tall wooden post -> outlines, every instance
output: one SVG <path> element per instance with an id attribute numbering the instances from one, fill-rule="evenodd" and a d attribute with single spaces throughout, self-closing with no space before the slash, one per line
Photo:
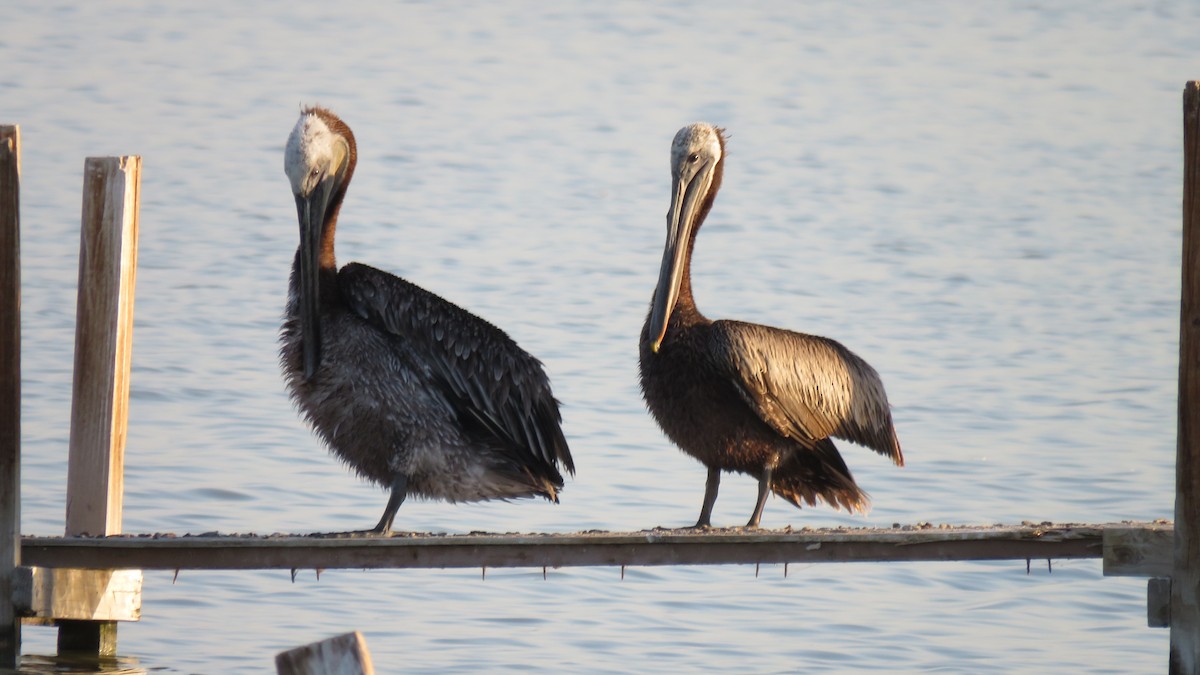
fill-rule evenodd
<path id="1" fill-rule="evenodd" d="M 20 655 L 20 621 L 15 612 L 12 597 L 14 570 L 20 563 L 20 328 L 19 202 L 20 162 L 19 126 L 0 126 L 0 668 L 15 668 Z"/>
<path id="2" fill-rule="evenodd" d="M 115 158 L 87 158 L 85 166 L 71 428 L 69 451 L 66 535 L 113 535 L 121 532 L 124 456 L 132 347 L 133 305 L 136 270 L 141 158 L 131 156 Z M 116 622 L 62 621 L 59 632 L 59 650 L 116 654 Z"/>
<path id="3" fill-rule="evenodd" d="M 1183 232 L 1177 464 L 1174 549 L 1174 567 L 1171 584 L 1170 633 L 1170 672 L 1174 675 L 1200 675 L 1200 81 L 1187 82 L 1184 93 L 1184 151 Z"/>

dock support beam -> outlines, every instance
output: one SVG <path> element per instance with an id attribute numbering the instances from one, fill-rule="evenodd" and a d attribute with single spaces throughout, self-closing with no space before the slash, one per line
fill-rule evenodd
<path id="1" fill-rule="evenodd" d="M 19 216 L 20 160 L 19 126 L 0 126 L 0 668 L 16 668 L 20 653 L 20 622 L 11 599 L 15 569 L 20 565 L 20 340 L 21 334 L 20 311 Z"/>
<path id="2" fill-rule="evenodd" d="M 1184 142 L 1183 229 L 1179 380 L 1174 553 L 1174 569 L 1171 582 L 1170 609 L 1170 674 L 1175 675 L 1200 675 L 1200 81 L 1190 81 L 1185 87 L 1183 100 Z"/>
<path id="3" fill-rule="evenodd" d="M 85 163 L 72 409 L 69 454 L 65 535 L 112 535 L 121 533 L 124 452 L 126 436 L 132 344 L 134 291 L 136 275 L 141 158 L 136 156 L 86 159 Z M 111 621 L 61 621 L 59 628 L 59 652 L 76 651 L 113 655 L 116 649 L 116 623 Z"/>

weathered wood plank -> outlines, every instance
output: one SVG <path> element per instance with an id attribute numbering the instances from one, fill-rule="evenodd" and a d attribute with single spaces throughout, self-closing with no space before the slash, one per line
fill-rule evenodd
<path id="1" fill-rule="evenodd" d="M 20 626 L 10 601 L 14 570 L 20 563 L 20 405 L 21 387 L 20 355 L 21 337 L 20 312 L 19 198 L 20 186 L 20 141 L 19 126 L 0 126 L 0 668 L 15 668 L 20 652 Z"/>
<path id="2" fill-rule="evenodd" d="M 1181 313 L 1176 478 L 1174 571 L 1172 575 L 1170 618 L 1171 622 L 1169 671 L 1173 674 L 1200 675 L 1200 81 L 1190 81 L 1185 87 L 1183 100 L 1184 174 L 1183 197 Z"/>
<path id="3" fill-rule="evenodd" d="M 79 567 L 125 569 L 268 569 L 628 566 L 779 563 L 998 560 L 1101 558 L 1105 529 L 1136 527 L 1123 524 L 1010 527 L 768 532 L 713 531 L 696 533 L 683 531 L 515 535 L 415 535 L 384 538 L 291 536 L 159 536 L 88 538 L 27 537 L 21 542 L 25 563 L 48 567 Z M 1170 524 L 1145 524 L 1145 529 L 1170 530 Z"/>
<path id="4" fill-rule="evenodd" d="M 1173 571 L 1173 531 L 1165 527 L 1151 528 L 1113 527 L 1105 530 L 1103 540 L 1103 572 L 1105 576 L 1171 577 Z"/>
<path id="5" fill-rule="evenodd" d="M 66 535 L 120 533 L 123 490 L 123 468 L 132 345 L 133 304 L 136 273 L 141 157 L 124 157 L 88 158 L 85 162 L 72 407 L 69 452 Z"/>
<path id="6" fill-rule="evenodd" d="M 1147 593 L 1147 621 L 1148 627 L 1157 628 L 1165 628 L 1170 626 L 1170 613 L 1171 579 L 1167 578 L 1152 578 L 1148 580 Z"/>
<path id="7" fill-rule="evenodd" d="M 277 654 L 276 665 L 278 675 L 374 675 L 375 671 L 363 635 L 356 631 Z"/>
<path id="8" fill-rule="evenodd" d="M 121 532 L 125 445 L 132 346 L 134 292 L 136 275 L 141 166 L 140 156 L 91 158 L 85 159 L 72 410 L 69 447 L 66 523 L 66 535 L 109 535 Z M 59 622 L 59 650 L 111 655 L 116 653 L 116 622 Z"/>
<path id="9" fill-rule="evenodd" d="M 102 621 L 140 621 L 142 577 L 142 570 L 94 570 L 59 568 L 23 567 L 18 570 L 13 598 L 23 616 L 40 619 Z"/>

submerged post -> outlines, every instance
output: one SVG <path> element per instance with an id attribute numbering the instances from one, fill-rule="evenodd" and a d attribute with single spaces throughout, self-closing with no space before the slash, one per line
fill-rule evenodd
<path id="1" fill-rule="evenodd" d="M 348 633 L 277 654 L 276 659 L 277 675 L 308 675 L 318 673 L 329 675 L 374 675 L 375 671 L 365 640 L 359 631 Z"/>
<path id="2" fill-rule="evenodd" d="M 66 536 L 120 534 L 123 496 L 123 470 L 132 346 L 134 288 L 136 272 L 141 158 L 136 156 L 86 159 L 85 166 L 72 410 L 69 451 Z M 114 654 L 116 646 L 116 623 L 109 621 L 62 621 L 59 632 L 59 650 Z"/>
<path id="3" fill-rule="evenodd" d="M 1171 583 L 1170 619 L 1170 672 L 1174 675 L 1200 675 L 1200 81 L 1190 81 L 1184 89 L 1184 135 L 1183 232 L 1178 415 L 1178 429 L 1174 551 L 1174 568 Z"/>
<path id="4" fill-rule="evenodd" d="M 0 668 L 15 668 L 20 655 L 20 621 L 16 614 L 12 598 L 14 570 L 20 563 L 20 278 L 19 251 L 19 187 L 20 167 L 19 126 L 0 126 Z"/>

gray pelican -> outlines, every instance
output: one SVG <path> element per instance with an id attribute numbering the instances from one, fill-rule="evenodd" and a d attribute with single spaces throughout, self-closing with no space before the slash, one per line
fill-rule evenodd
<path id="1" fill-rule="evenodd" d="M 696 528 L 709 528 L 722 471 L 739 472 L 758 478 L 758 499 L 746 527 L 757 528 L 770 491 L 799 506 L 821 500 L 834 507 L 866 512 L 869 497 L 858 487 L 830 436 L 861 444 L 904 465 L 883 384 L 873 367 L 834 340 L 740 321 L 708 319 L 699 312 L 693 297 L 690 270 L 694 241 L 721 185 L 725 155 L 723 130 L 708 124 L 692 124 L 679 130 L 671 147 L 672 188 L 665 249 L 650 310 L 640 337 L 640 382 L 648 409 L 666 435 L 686 453 L 701 461 L 708 469 L 705 496 Z"/>
<path id="2" fill-rule="evenodd" d="M 387 506 L 372 533 L 389 534 L 396 512 L 407 495 L 455 502 L 540 496 L 555 502 L 564 482 L 558 466 L 574 473 L 573 461 L 560 426 L 561 416 L 542 364 L 492 324 L 397 276 L 354 262 L 337 269 L 334 252 L 337 217 L 356 165 L 356 143 L 349 126 L 327 109 L 314 107 L 303 110 L 287 141 L 284 167 L 294 193 L 301 237 L 291 273 L 288 301 L 281 333 L 280 361 L 291 397 L 311 427 L 336 455 L 363 477 L 391 490 Z"/>

